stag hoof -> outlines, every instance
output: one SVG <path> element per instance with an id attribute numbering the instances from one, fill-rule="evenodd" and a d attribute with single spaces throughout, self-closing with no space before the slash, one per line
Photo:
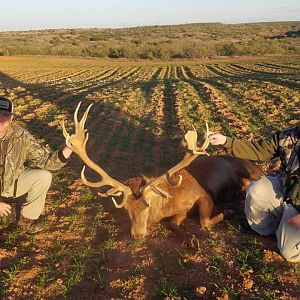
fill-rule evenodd
<path id="1" fill-rule="evenodd" d="M 200 228 L 199 233 L 201 237 L 205 238 L 209 238 L 211 234 L 210 235 L 210 231 L 206 228 Z"/>

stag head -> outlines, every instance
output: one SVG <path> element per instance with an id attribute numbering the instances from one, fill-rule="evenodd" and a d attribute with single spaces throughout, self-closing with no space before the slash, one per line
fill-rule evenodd
<path id="1" fill-rule="evenodd" d="M 142 185 L 140 189 L 141 193 L 138 199 L 129 199 L 128 203 L 125 206 L 132 222 L 131 233 L 133 237 L 144 237 L 147 232 L 147 224 L 159 221 L 159 215 L 150 213 L 152 208 L 154 205 L 157 212 L 161 209 L 156 207 L 159 203 L 163 203 L 168 201 L 172 202 L 172 190 L 176 189 L 182 184 L 183 177 L 179 174 L 179 180 L 175 185 L 172 181 L 171 178 L 174 174 L 187 166 L 196 158 L 201 154 L 207 154 L 205 151 L 209 144 L 208 137 L 208 125 L 206 122 L 206 138 L 203 144 L 199 149 L 197 146 L 197 134 L 196 130 L 190 131 L 185 135 L 185 138 L 188 148 L 191 152 L 186 155 L 180 162 L 169 170 L 163 175 L 155 179 L 150 180 L 144 177 L 146 184 Z M 153 219 L 154 217 L 158 219 Z"/>

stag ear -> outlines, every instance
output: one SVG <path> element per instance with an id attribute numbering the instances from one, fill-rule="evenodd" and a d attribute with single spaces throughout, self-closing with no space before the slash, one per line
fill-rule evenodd
<path id="1" fill-rule="evenodd" d="M 146 183 L 144 179 L 143 178 L 139 176 L 139 177 L 132 178 L 127 180 L 125 183 L 128 187 L 129 186 L 133 194 L 136 199 L 140 197 L 142 193 L 142 188 Z"/>
<path id="2" fill-rule="evenodd" d="M 144 185 L 147 184 L 151 182 L 151 179 L 143 174 L 141 174 L 142 180 L 143 178 Z"/>

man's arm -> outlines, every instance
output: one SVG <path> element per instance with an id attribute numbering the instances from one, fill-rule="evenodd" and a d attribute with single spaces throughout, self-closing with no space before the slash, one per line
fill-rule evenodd
<path id="1" fill-rule="evenodd" d="M 31 165 L 42 169 L 53 170 L 57 170 L 65 165 L 72 152 L 66 145 L 62 150 L 51 153 L 47 148 L 43 146 L 27 131 L 27 140 L 26 159 Z"/>
<path id="2" fill-rule="evenodd" d="M 234 156 L 245 159 L 253 160 L 268 161 L 277 156 L 278 142 L 278 135 L 276 134 L 269 140 L 261 140 L 257 142 L 246 141 L 241 139 L 230 138 L 218 133 L 211 132 L 208 137 L 211 144 L 214 145 L 222 145 L 226 150 L 228 154 Z"/>

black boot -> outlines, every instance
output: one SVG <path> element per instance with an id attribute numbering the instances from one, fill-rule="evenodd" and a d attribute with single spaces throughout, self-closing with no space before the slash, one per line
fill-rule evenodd
<path id="1" fill-rule="evenodd" d="M 244 217 L 240 220 L 239 227 L 239 231 L 242 233 L 256 233 L 251 227 L 248 222 L 247 218 L 245 217 Z"/>
<path id="2" fill-rule="evenodd" d="M 30 234 L 34 234 L 40 232 L 44 229 L 45 222 L 43 217 L 40 216 L 38 219 L 34 220 L 26 218 L 21 215 L 20 216 L 18 223 L 18 224 L 25 233 Z"/>

